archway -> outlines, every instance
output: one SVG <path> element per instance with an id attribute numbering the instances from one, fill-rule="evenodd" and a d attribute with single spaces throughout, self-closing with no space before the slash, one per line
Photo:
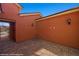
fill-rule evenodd
<path id="1" fill-rule="evenodd" d="M 0 40 L 10 40 L 15 41 L 16 40 L 15 36 L 16 38 L 15 31 L 15 22 L 5 21 L 1 21 L 0 19 Z"/>

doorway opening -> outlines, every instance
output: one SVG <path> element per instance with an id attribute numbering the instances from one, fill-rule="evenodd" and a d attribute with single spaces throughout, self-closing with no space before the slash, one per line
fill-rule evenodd
<path id="1" fill-rule="evenodd" d="M 0 21 L 0 41 L 9 40 L 15 41 L 15 22 L 12 22 Z"/>

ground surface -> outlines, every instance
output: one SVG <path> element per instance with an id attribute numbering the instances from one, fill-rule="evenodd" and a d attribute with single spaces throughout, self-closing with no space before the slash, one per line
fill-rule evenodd
<path id="1" fill-rule="evenodd" d="M 65 46 L 54 43 L 49 42 L 45 40 L 37 39 L 34 39 L 26 41 L 20 43 L 16 43 L 10 40 L 1 40 L 0 43 L 0 55 L 18 55 L 31 56 L 79 56 L 79 49 L 70 48 Z"/>

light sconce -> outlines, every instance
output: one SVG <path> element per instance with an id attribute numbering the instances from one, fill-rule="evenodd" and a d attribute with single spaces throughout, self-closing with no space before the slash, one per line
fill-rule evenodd
<path id="1" fill-rule="evenodd" d="M 71 25 L 71 18 L 68 18 L 66 21 L 68 25 Z"/>

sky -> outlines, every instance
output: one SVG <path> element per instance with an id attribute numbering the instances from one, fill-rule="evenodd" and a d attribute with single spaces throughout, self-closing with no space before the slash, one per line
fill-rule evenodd
<path id="1" fill-rule="evenodd" d="M 20 3 L 20 5 L 24 8 L 19 12 L 22 13 L 30 13 L 39 12 L 43 15 L 41 16 L 46 16 L 59 12 L 70 9 L 76 7 L 78 7 L 79 5 L 79 3 Z"/>
<path id="2" fill-rule="evenodd" d="M 0 22 L 0 26 L 9 26 L 9 23 L 5 22 Z"/>
<path id="3" fill-rule="evenodd" d="M 76 7 L 78 7 L 79 5 L 79 3 L 18 3 L 23 7 L 22 10 L 21 9 L 20 13 L 29 13 L 40 12 L 43 17 L 46 16 L 60 12 L 66 10 Z M 7 23 L 1 23 L 0 21 L 0 26 L 5 25 L 5 26 L 9 26 L 9 24 Z"/>

